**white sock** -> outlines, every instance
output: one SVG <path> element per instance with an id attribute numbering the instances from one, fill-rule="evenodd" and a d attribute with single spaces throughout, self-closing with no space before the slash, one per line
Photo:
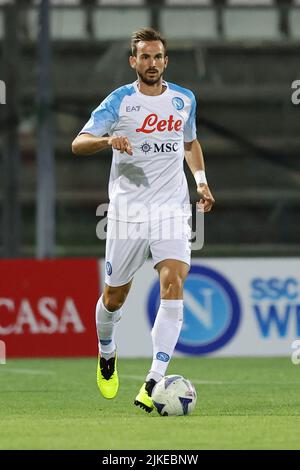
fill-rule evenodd
<path id="1" fill-rule="evenodd" d="M 179 337 L 183 321 L 183 300 L 168 300 L 162 299 L 160 305 L 153 328 L 151 333 L 153 346 L 153 359 L 151 368 L 146 378 L 146 381 L 153 379 L 158 382 L 165 374 Z"/>
<path id="2" fill-rule="evenodd" d="M 98 343 L 99 351 L 102 357 L 109 359 L 115 355 L 116 346 L 115 341 L 115 334 L 116 326 L 120 320 L 122 313 L 121 309 L 113 312 L 108 311 L 103 304 L 103 294 L 99 299 L 96 306 L 96 324 L 98 339 Z"/>

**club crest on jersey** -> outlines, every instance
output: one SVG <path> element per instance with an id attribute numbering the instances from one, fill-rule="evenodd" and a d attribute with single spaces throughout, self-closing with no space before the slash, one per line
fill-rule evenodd
<path id="1" fill-rule="evenodd" d="M 180 110 L 183 109 L 184 105 L 184 101 L 179 97 L 175 97 L 172 99 L 172 103 L 176 110 Z"/>
<path id="2" fill-rule="evenodd" d="M 106 263 L 106 269 L 107 275 L 111 275 L 112 273 L 112 266 L 110 262 L 108 260 Z"/>
<path id="3" fill-rule="evenodd" d="M 152 133 L 155 131 L 161 132 L 170 131 L 168 132 L 175 131 L 181 131 L 182 121 L 181 119 L 175 121 L 173 115 L 170 115 L 168 119 L 164 119 L 160 120 L 158 118 L 158 114 L 152 113 L 145 118 L 143 123 L 141 127 L 136 129 L 136 132 L 142 132 L 148 134 Z"/>

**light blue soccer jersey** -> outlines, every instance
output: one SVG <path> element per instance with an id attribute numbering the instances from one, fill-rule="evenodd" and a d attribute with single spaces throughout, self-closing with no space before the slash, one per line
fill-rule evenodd
<path id="1" fill-rule="evenodd" d="M 189 142 L 196 139 L 196 101 L 192 92 L 177 85 L 165 82 L 166 90 L 161 95 L 153 96 L 143 94 L 138 90 L 137 82 L 123 86 L 114 91 L 94 110 L 89 120 L 80 133 L 89 133 L 96 136 L 110 135 L 123 136 L 128 138 L 131 144 L 133 152 L 132 156 L 114 149 L 109 184 L 109 197 L 110 201 L 108 217 L 113 219 L 134 222 L 143 222 L 148 220 L 150 216 L 163 218 L 175 215 L 190 215 L 189 198 L 187 182 L 183 169 L 184 149 L 184 142 Z"/>

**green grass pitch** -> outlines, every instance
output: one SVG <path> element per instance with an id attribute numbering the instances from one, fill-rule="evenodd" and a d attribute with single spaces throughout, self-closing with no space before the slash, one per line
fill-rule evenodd
<path id="1" fill-rule="evenodd" d="M 103 449 L 107 450 L 122 449 L 197 449 L 300 449 L 300 366 L 294 366 L 289 358 L 173 358 L 168 374 L 178 373 L 187 377 L 194 383 L 198 394 L 196 409 L 192 415 L 181 417 L 160 417 L 155 410 L 149 415 L 133 405 L 133 401 L 142 383 L 151 361 L 144 359 L 120 359 L 118 365 L 120 380 L 120 389 L 116 399 L 108 401 L 100 396 L 96 383 L 96 359 L 11 360 L 5 365 L 0 365 L 0 449 Z"/>

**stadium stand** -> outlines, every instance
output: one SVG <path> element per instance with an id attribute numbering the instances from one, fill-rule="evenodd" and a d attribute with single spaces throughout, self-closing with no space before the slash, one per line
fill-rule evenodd
<path id="1" fill-rule="evenodd" d="M 280 39 L 280 30 L 278 26 L 279 22 L 279 13 L 277 9 L 265 7 L 259 7 L 242 8 L 242 6 L 229 6 L 224 13 L 224 29 L 226 38 L 231 39 L 249 39 L 262 40 L 269 39 L 276 40 Z"/>
<path id="2" fill-rule="evenodd" d="M 182 16 L 182 9 L 176 8 L 163 8 L 160 15 L 160 28 L 169 39 L 217 39 L 218 35 L 217 24 L 217 14 L 215 9 L 212 5 L 206 8 L 198 9 L 190 8 L 185 11 L 184 16 Z M 174 29 L 174 25 L 181 25 L 177 27 Z"/>
<path id="3" fill-rule="evenodd" d="M 88 118 L 91 111 L 112 89 L 136 79 L 128 65 L 130 32 L 138 27 L 153 24 L 153 14 L 159 10 L 158 25 L 169 40 L 169 65 L 166 75 L 168 80 L 190 88 L 196 93 L 198 104 L 198 132 L 206 157 L 209 181 L 214 189 L 217 202 L 214 216 L 207 218 L 204 254 L 260 254 L 299 253 L 298 241 L 300 235 L 296 217 L 300 209 L 299 186 L 299 109 L 291 103 L 291 83 L 299 77 L 298 73 L 300 8 L 298 3 L 260 1 L 250 7 L 249 2 L 235 1 L 195 1 L 183 2 L 168 0 L 158 10 L 148 2 L 132 2 L 125 8 L 116 6 L 116 2 L 76 2 L 72 7 L 57 1 L 52 13 L 54 113 L 57 180 L 57 239 L 59 254 L 74 254 L 85 249 L 87 254 L 102 254 L 95 235 L 96 218 L 95 211 L 98 204 L 107 200 L 107 183 L 110 165 L 110 152 L 84 159 L 72 157 L 70 149 L 71 141 Z M 35 175 L 33 162 L 35 157 L 34 109 L 32 105 L 35 99 L 37 14 L 34 4 L 30 1 L 30 9 L 23 17 L 25 24 L 22 30 L 21 44 L 22 60 L 20 65 L 22 170 L 21 194 L 24 216 L 24 253 L 31 254 L 34 242 L 34 207 Z M 188 174 L 192 198 L 197 200 L 192 177 Z M 0 35 L 2 30 L 3 10 L 0 5 Z M 185 16 L 180 16 L 183 7 Z M 280 199 L 277 188 L 281 189 Z"/>

